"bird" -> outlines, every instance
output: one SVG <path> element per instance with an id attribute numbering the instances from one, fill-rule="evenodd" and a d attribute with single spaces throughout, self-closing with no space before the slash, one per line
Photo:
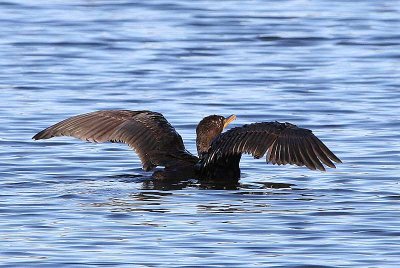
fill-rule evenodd
<path id="1" fill-rule="evenodd" d="M 220 115 L 210 115 L 203 118 L 196 127 L 196 140 L 197 156 L 192 154 L 185 148 L 182 137 L 161 113 L 147 110 L 100 110 L 70 117 L 44 129 L 31 138 L 35 140 L 47 139 L 60 136 L 69 136 L 94 143 L 111 142 L 124 143 L 130 146 L 137 154 L 141 160 L 143 171 L 153 171 L 152 178 L 163 180 L 170 179 L 187 179 L 191 178 L 206 181 L 212 181 L 237 182 L 240 178 L 240 169 L 239 164 L 242 154 L 249 154 L 257 159 L 265 156 L 266 162 L 276 165 L 291 165 L 304 166 L 312 170 L 325 171 L 325 167 L 336 168 L 334 162 L 343 163 L 327 146 L 308 129 L 299 127 L 287 122 L 282 123 L 277 121 L 252 123 L 232 128 L 223 132 L 236 118 L 236 114 L 225 117 Z M 156 167 L 163 167 L 163 169 L 156 169 Z"/>

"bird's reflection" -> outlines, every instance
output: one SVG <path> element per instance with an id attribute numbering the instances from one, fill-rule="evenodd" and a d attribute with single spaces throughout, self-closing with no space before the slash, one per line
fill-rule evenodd
<path id="1" fill-rule="evenodd" d="M 185 197 L 189 193 L 181 194 L 174 190 L 179 190 L 186 189 L 190 191 L 189 195 L 195 196 L 198 195 L 202 196 L 202 192 L 191 191 L 192 189 L 209 190 L 229 190 L 225 192 L 208 193 L 213 196 L 212 200 L 191 203 L 187 203 L 187 208 L 193 207 L 199 212 L 215 213 L 250 212 L 261 212 L 268 211 L 269 204 L 267 200 L 278 200 L 283 199 L 294 194 L 293 190 L 302 190 L 295 187 L 295 184 L 267 182 L 225 183 L 210 181 L 205 182 L 194 179 L 182 180 L 161 180 L 142 175 L 139 171 L 138 174 L 124 174 L 116 175 L 106 178 L 125 183 L 135 183 L 138 187 L 124 196 L 114 196 L 102 202 L 91 204 L 95 206 L 108 208 L 112 214 L 125 213 L 129 213 L 124 215 L 132 215 L 131 212 L 145 212 L 168 213 L 178 208 L 181 204 L 186 202 Z M 259 203 L 260 198 L 255 196 L 271 196 Z M 250 204 L 247 201 L 251 195 L 255 198 Z M 296 192 L 295 197 L 302 196 L 302 193 Z M 220 200 L 221 194 L 224 198 Z M 280 191 L 273 191 L 278 188 Z M 230 196 L 227 201 L 226 196 Z M 114 217 L 114 214 L 109 217 Z"/>
<path id="2" fill-rule="evenodd" d="M 164 191 L 177 190 L 181 190 L 187 188 L 209 189 L 222 190 L 237 190 L 241 188 L 241 184 L 237 182 L 233 183 L 227 183 L 211 181 L 203 182 L 205 181 L 199 181 L 196 179 L 189 179 L 185 180 L 179 179 L 174 180 L 174 179 L 163 180 L 155 179 L 151 177 L 147 176 L 137 175 L 124 174 L 122 175 L 111 176 L 112 179 L 117 179 L 123 182 L 130 183 L 141 183 L 141 190 L 157 190 Z"/>
<path id="3" fill-rule="evenodd" d="M 141 183 L 140 189 L 145 190 L 157 190 L 161 191 L 180 190 L 187 188 L 195 188 L 205 190 L 236 190 L 261 189 L 292 189 L 292 187 L 296 186 L 295 184 L 285 183 L 265 182 L 243 183 L 238 181 L 230 182 L 216 181 L 210 180 L 206 181 L 194 179 L 171 179 L 163 180 L 157 179 L 141 174 L 122 174 L 110 176 L 110 178 L 119 180 L 123 182 L 130 183 Z"/>

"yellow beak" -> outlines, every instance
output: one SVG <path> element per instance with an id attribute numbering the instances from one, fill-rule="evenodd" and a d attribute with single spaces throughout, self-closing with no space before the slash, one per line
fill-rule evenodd
<path id="1" fill-rule="evenodd" d="M 224 123 L 223 129 L 224 127 L 224 129 L 232 122 L 236 119 L 236 115 L 232 114 L 234 115 L 230 115 L 229 117 L 225 118 Z"/>

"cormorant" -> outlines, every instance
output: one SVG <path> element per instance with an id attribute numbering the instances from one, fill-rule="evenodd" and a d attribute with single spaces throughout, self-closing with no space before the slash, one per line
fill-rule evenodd
<path id="1" fill-rule="evenodd" d="M 207 116 L 201 120 L 196 129 L 197 136 L 196 141 L 198 157 L 186 151 L 182 138 L 161 113 L 144 110 L 140 111 L 120 110 L 103 110 L 70 117 L 41 131 L 34 136 L 35 140 L 52 138 L 58 136 L 70 136 L 92 142 L 116 142 L 125 143 L 134 149 L 139 156 L 145 171 L 149 171 L 158 166 L 163 166 L 164 170 L 158 170 L 153 173 L 153 178 L 194 178 L 230 182 L 237 181 L 240 177 L 239 161 L 243 153 L 252 155 L 256 158 L 262 158 L 266 153 L 266 161 L 273 164 L 283 165 L 290 164 L 309 167 L 308 169 L 325 171 L 324 165 L 335 168 L 334 162 L 341 163 L 340 159 L 333 154 L 310 130 L 298 127 L 290 123 L 268 122 L 254 123 L 233 128 L 223 133 L 221 132 L 236 118 L 235 114 L 225 118 L 219 115 Z"/>

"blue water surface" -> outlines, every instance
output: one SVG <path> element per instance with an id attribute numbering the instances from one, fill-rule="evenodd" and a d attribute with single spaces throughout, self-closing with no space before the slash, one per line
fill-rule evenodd
<path id="1" fill-rule="evenodd" d="M 165 0 L 143 1 L 106 0 L 34 1 L 27 0 L 0 2 L 0 266 L 9 267 L 397 267 L 400 262 L 400 187 L 399 183 L 400 139 L 400 6 L 397 1 L 322 1 L 290 0 L 284 1 L 201 1 Z M 238 115 L 233 126 L 262 121 L 287 121 L 313 130 L 344 162 L 336 169 L 320 172 L 289 166 L 273 166 L 247 156 L 241 161 L 242 175 L 239 187 L 231 189 L 211 189 L 190 180 L 172 184 L 153 181 L 141 168 L 140 160 L 129 147 L 119 144 L 92 144 L 69 138 L 61 138 L 45 141 L 34 141 L 30 138 L 40 130 L 67 117 L 100 109 L 154 110 L 163 113 L 182 136 L 188 150 L 195 153 L 195 127 L 200 119 L 208 114 Z"/>

